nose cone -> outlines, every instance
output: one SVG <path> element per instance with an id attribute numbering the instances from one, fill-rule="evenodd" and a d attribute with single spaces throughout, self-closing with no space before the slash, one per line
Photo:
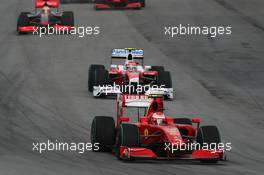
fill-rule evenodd
<path id="1" fill-rule="evenodd" d="M 138 84 L 139 82 L 139 78 L 132 78 L 128 80 L 130 81 L 128 82 Z"/>
<path id="2" fill-rule="evenodd" d="M 139 83 L 139 79 L 140 73 L 138 72 L 128 72 L 127 75 L 128 79 L 130 83 Z"/>
<path id="3" fill-rule="evenodd" d="M 40 20 L 41 25 L 43 25 L 47 26 L 49 23 L 49 15 L 44 14 L 42 15 L 41 16 L 41 22 Z"/>

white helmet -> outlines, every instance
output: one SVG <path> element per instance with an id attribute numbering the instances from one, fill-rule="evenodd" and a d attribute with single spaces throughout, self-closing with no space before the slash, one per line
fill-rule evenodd
<path id="1" fill-rule="evenodd" d="M 154 114 L 153 112 L 152 118 L 153 122 L 157 124 L 158 125 L 162 124 L 166 117 L 165 117 L 164 113 L 160 112 L 155 112 Z"/>

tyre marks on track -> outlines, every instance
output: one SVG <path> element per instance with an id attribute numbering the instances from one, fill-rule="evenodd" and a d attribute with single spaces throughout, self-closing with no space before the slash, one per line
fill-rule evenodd
<path id="1" fill-rule="evenodd" d="M 262 31 L 263 33 L 264 31 L 264 26 L 259 23 L 258 21 L 251 17 L 246 15 L 237 9 L 229 3 L 227 1 L 223 0 L 214 0 L 215 2 L 223 7 L 228 10 L 233 12 L 234 13 L 238 15 L 243 19 L 254 27 Z"/>

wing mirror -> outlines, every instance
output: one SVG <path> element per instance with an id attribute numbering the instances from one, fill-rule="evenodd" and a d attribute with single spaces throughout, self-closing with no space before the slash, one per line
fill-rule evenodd
<path id="1" fill-rule="evenodd" d="M 192 123 L 193 123 L 197 124 L 196 129 L 196 134 L 195 134 L 197 137 L 197 132 L 200 126 L 200 118 L 196 117 L 195 117 L 193 118 L 192 119 Z"/>
<path id="2" fill-rule="evenodd" d="M 200 118 L 196 117 L 192 118 L 192 123 L 198 123 L 199 125 L 200 121 Z"/>
<path id="3" fill-rule="evenodd" d="M 139 119 L 140 123 L 146 123 L 144 124 L 148 123 L 149 119 L 148 118 L 143 116 L 144 117 L 140 117 Z"/>

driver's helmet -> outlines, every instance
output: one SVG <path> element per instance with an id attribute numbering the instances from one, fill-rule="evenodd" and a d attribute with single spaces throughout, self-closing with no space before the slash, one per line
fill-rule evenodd
<path id="1" fill-rule="evenodd" d="M 152 123 L 157 124 L 155 125 L 160 125 L 164 123 L 166 117 L 165 117 L 164 113 L 160 112 L 154 112 L 152 116 Z"/>
<path id="2" fill-rule="evenodd" d="M 137 63 L 133 62 L 128 62 L 126 65 L 126 70 L 130 71 L 137 70 Z"/>
<path id="3" fill-rule="evenodd" d="M 49 14 L 51 10 L 49 6 L 46 4 L 42 7 L 42 14 L 48 15 Z"/>

